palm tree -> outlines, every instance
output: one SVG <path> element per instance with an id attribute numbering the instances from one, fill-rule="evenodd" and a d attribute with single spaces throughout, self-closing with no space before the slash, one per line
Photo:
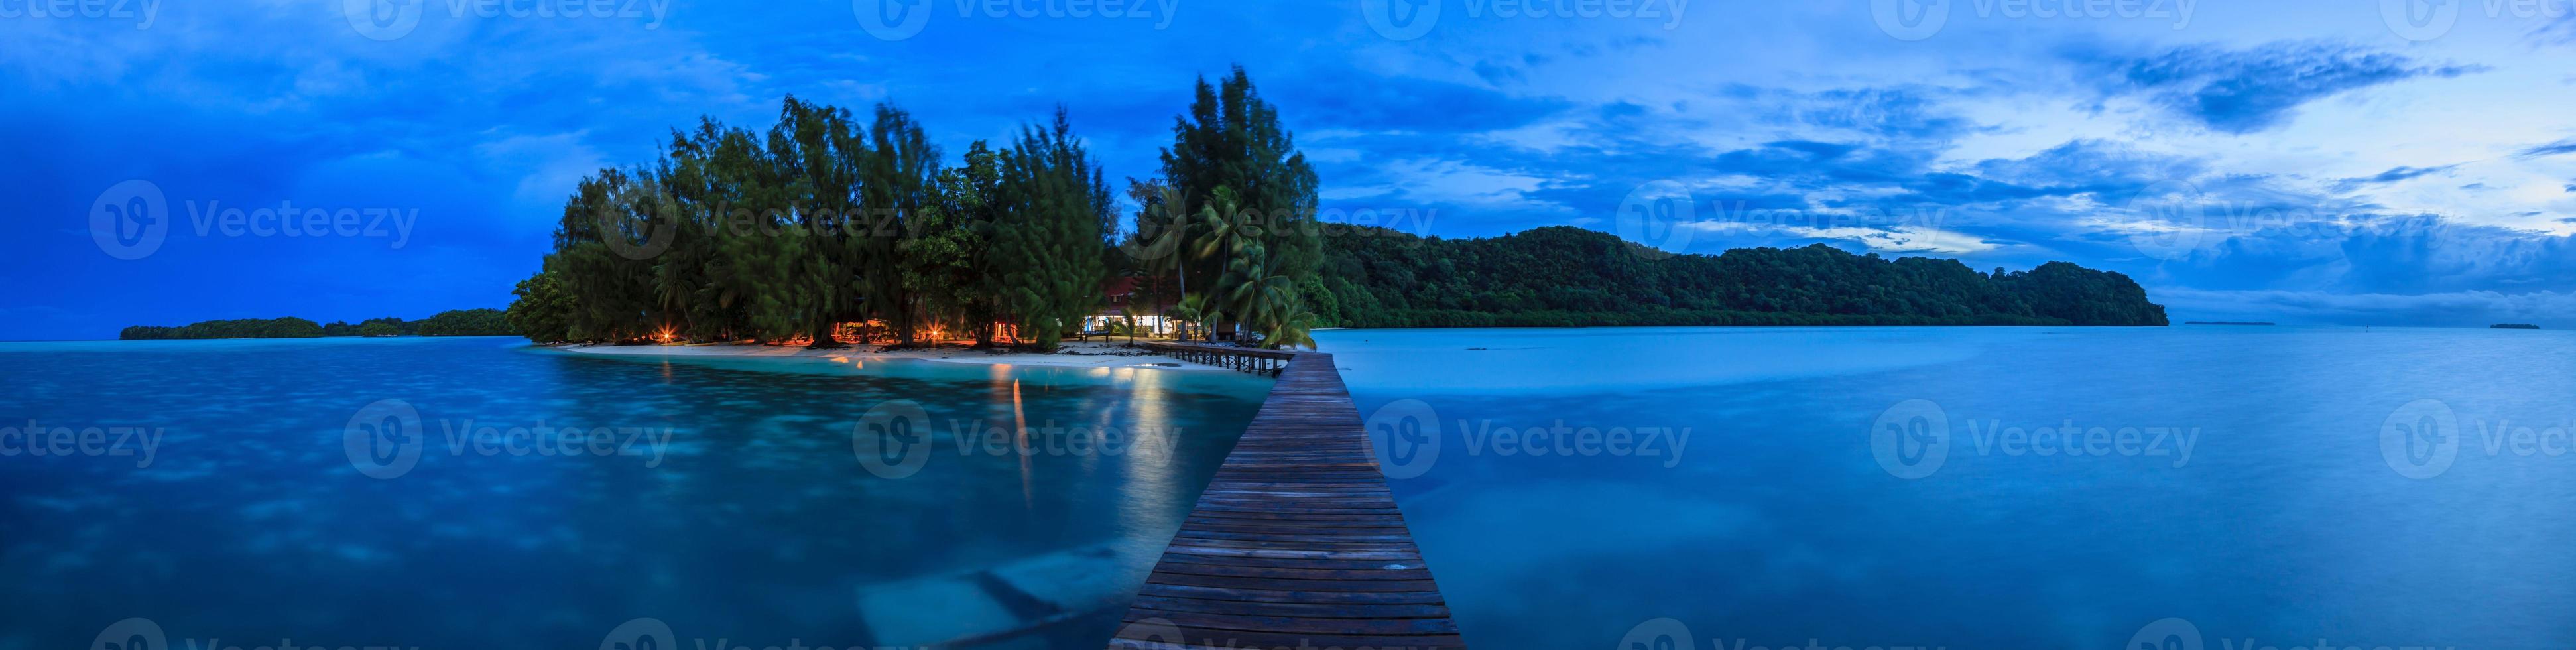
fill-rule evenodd
<path id="1" fill-rule="evenodd" d="M 1173 319 L 1180 322 L 1195 323 L 1203 323 L 1207 315 L 1204 308 L 1206 301 L 1205 296 L 1186 296 L 1172 308 L 1170 314 Z M 1186 326 L 1179 333 L 1179 340 L 1186 340 L 1190 339 Z"/>
<path id="2" fill-rule="evenodd" d="M 1256 249 L 1259 245 L 1257 214 L 1243 210 L 1237 193 L 1230 187 L 1219 187 L 1214 190 L 1209 204 L 1198 213 L 1198 219 L 1206 225 L 1206 233 L 1195 243 L 1195 256 L 1202 259 L 1216 259 L 1223 265 L 1227 274 L 1232 274 L 1232 267 L 1247 257 L 1263 257 Z M 1222 300 L 1209 304 L 1210 309 L 1202 314 L 1214 322 L 1233 315 L 1231 300 Z M 1220 277 L 1216 285 L 1221 288 L 1237 284 Z"/>
<path id="3" fill-rule="evenodd" d="M 1124 326 L 1131 345 L 1135 342 L 1136 318 L 1139 313 L 1132 301 L 1120 306 L 1120 312 L 1125 321 Z"/>

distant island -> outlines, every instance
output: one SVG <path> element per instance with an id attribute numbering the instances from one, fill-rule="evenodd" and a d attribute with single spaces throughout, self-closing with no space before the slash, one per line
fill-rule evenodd
<path id="1" fill-rule="evenodd" d="M 2272 322 L 2251 322 L 2229 321 L 2187 321 L 2184 325 L 2206 325 L 2229 326 L 2272 326 L 2277 324 Z"/>
<path id="2" fill-rule="evenodd" d="M 2491 329 L 2527 329 L 2536 330 L 2541 328 L 2536 325 L 2532 324 L 2496 324 L 2491 326 Z"/>
<path id="3" fill-rule="evenodd" d="M 467 309 L 441 312 L 427 319 L 410 321 L 392 317 L 370 319 L 354 324 L 338 321 L 326 325 L 302 318 L 208 320 L 181 326 L 130 326 L 120 332 L 119 339 L 130 340 L 166 339 L 299 338 L 362 336 L 493 336 L 518 334 L 507 322 L 504 311 L 493 309 Z"/>
<path id="4" fill-rule="evenodd" d="M 1356 327 L 1560 326 L 2007 325 L 2168 326 L 2164 307 L 2150 302 L 2142 288 L 2127 276 L 2053 261 L 2027 271 L 1981 273 L 1954 259 L 1857 255 L 1821 243 L 1797 248 L 1738 248 L 1716 255 L 1663 253 L 1599 231 L 1554 225 L 1499 237 L 1466 239 L 1422 238 L 1389 229 L 1358 227 L 1327 242 L 1319 283 L 1329 298 L 1314 301 L 1321 321 Z"/>

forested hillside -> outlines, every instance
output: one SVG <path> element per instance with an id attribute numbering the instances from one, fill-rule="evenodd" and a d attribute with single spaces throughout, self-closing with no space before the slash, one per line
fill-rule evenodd
<path id="1" fill-rule="evenodd" d="M 154 339 L 302 338 L 356 336 L 496 336 L 517 334 L 506 320 L 502 309 L 466 309 L 441 312 L 425 320 L 408 321 L 394 317 L 367 319 L 355 324 L 339 320 L 325 325 L 301 318 L 210 320 L 182 326 L 129 326 L 120 332 L 119 338 L 127 340 Z"/>
<path id="2" fill-rule="evenodd" d="M 1718 255 L 1671 255 L 1637 247 L 1610 234 L 1570 227 L 1548 227 L 1500 237 L 1472 239 L 1421 238 L 1386 229 L 1360 228 L 1327 238 L 1316 311 L 1321 320 L 1351 327 L 1659 325 L 2168 325 L 2163 307 L 2149 302 L 2142 288 L 2127 276 L 2054 261 L 2028 271 L 1981 273 L 1956 260 L 1851 254 L 1828 246 L 1737 249 Z"/>

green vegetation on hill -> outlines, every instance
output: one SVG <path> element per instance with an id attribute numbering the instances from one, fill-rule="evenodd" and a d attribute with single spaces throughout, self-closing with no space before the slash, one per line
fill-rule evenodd
<path id="1" fill-rule="evenodd" d="M 1500 237 L 1469 239 L 1420 238 L 1387 229 L 1358 228 L 1328 239 L 1318 312 L 1326 322 L 1357 327 L 1483 326 L 1706 325 L 2168 325 L 2162 306 L 2148 302 L 2143 289 L 2125 275 L 2054 261 L 2029 271 L 1980 273 L 1955 260 L 1851 254 L 1829 246 L 1735 249 L 1719 255 L 1672 255 L 1634 245 L 1605 233 L 1568 227 L 1548 227 Z"/>
<path id="2" fill-rule="evenodd" d="M 163 339 L 295 338 L 410 335 L 433 336 L 495 336 L 516 334 L 500 309 L 468 309 L 441 312 L 426 320 L 411 321 L 390 317 L 370 319 L 354 324 L 338 321 L 324 326 L 303 318 L 211 320 L 178 327 L 158 326 L 132 326 L 121 330 L 119 339 Z"/>
<path id="3" fill-rule="evenodd" d="M 1140 208 L 1130 239 L 1114 241 L 1119 215 L 1107 179 L 1061 109 L 1049 121 L 1030 123 L 1007 142 L 976 141 L 949 167 L 910 114 L 886 104 L 867 114 L 786 98 L 774 124 L 759 132 L 703 119 L 694 130 L 673 133 L 657 161 L 630 169 L 604 169 L 573 187 L 540 273 L 518 284 L 508 318 L 533 341 L 633 342 L 647 340 L 800 342 L 823 348 L 861 341 L 912 345 L 929 338 L 1047 350 L 1104 307 L 1104 285 L 1126 277 L 1161 305 L 1188 289 L 1185 320 L 1215 325 L 1273 347 L 1312 343 L 1304 332 L 1317 321 L 1302 301 L 1317 258 L 1314 176 L 1242 69 L 1215 83 L 1200 80 L 1188 111 L 1175 118 L 1172 144 L 1161 152 L 1163 178 L 1128 183 Z"/>
<path id="4" fill-rule="evenodd" d="M 308 338 L 325 336 L 322 327 L 312 321 L 300 318 L 287 317 L 274 319 L 209 320 L 178 327 L 158 326 L 130 326 L 120 332 L 119 339 L 211 339 L 234 338 Z"/>
<path id="5" fill-rule="evenodd" d="M 502 309 L 484 309 L 452 310 L 438 313 L 426 320 L 417 322 L 416 334 L 423 336 L 494 336 L 513 335 L 518 333 L 507 320 Z"/>

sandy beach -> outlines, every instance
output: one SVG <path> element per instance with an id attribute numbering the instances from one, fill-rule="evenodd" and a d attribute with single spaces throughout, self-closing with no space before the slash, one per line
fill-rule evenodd
<path id="1" fill-rule="evenodd" d="M 565 345 L 556 349 L 582 353 L 642 355 L 847 358 L 860 360 L 891 359 L 914 359 L 939 362 L 987 365 L 1018 365 L 1087 368 L 1142 368 L 1179 371 L 1230 371 L 1225 368 L 1190 362 L 1130 345 L 1123 338 L 1115 341 L 1066 341 L 1056 353 L 998 352 L 951 347 L 881 351 L 878 345 L 858 345 L 837 349 L 811 349 L 801 346 L 728 343 L 680 345 Z"/>

